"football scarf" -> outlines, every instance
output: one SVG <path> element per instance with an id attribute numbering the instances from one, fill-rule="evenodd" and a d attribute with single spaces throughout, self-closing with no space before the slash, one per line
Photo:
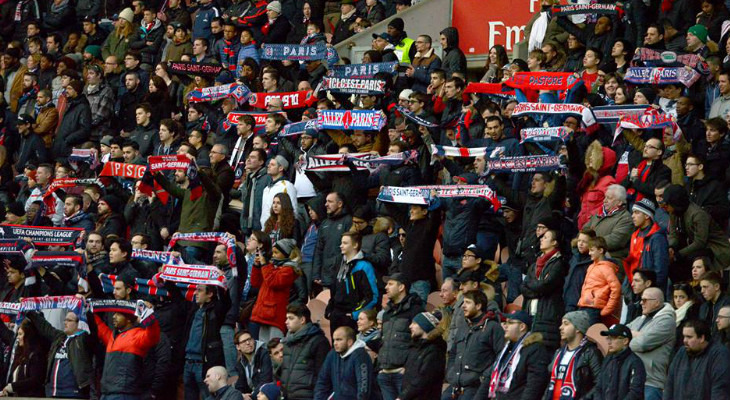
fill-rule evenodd
<path id="1" fill-rule="evenodd" d="M 540 114 L 563 115 L 565 114 L 578 116 L 582 118 L 582 124 L 587 127 L 590 127 L 596 124 L 596 120 L 590 108 L 584 106 L 579 104 L 551 103 L 520 103 L 515 106 L 513 113 L 513 116 L 519 116 L 531 114 Z"/>
<path id="2" fill-rule="evenodd" d="M 496 392 L 505 393 L 509 392 L 514 373 L 521 357 L 521 351 L 523 347 L 523 342 L 530 333 L 528 332 L 517 342 L 509 356 L 503 364 L 502 360 L 510 344 L 505 344 L 505 345 L 494 364 L 490 379 L 489 388 L 489 398 L 496 398 Z"/>
<path id="3" fill-rule="evenodd" d="M 105 299 L 101 300 L 93 299 L 88 302 L 93 313 L 119 313 L 133 315 L 139 319 L 139 326 L 144 327 L 148 326 L 155 320 L 152 308 L 147 307 L 143 300 L 132 301 L 111 299 Z"/>
<path id="4" fill-rule="evenodd" d="M 248 103 L 255 108 L 264 109 L 268 106 L 272 99 L 276 98 L 281 99 L 284 109 L 293 109 L 313 106 L 318 100 L 311 91 L 299 91 L 295 92 L 273 93 L 252 93 L 248 99 Z"/>
<path id="5" fill-rule="evenodd" d="M 236 258 L 235 254 L 236 246 L 235 239 L 227 236 L 226 233 L 220 232 L 204 232 L 182 233 L 177 232 L 171 238 L 169 244 L 169 248 L 174 248 L 175 244 L 180 240 L 184 241 L 205 242 L 214 242 L 218 244 L 225 245 L 227 249 L 227 257 L 235 277 L 236 271 Z"/>
<path id="6" fill-rule="evenodd" d="M 18 302 L 0 302 L 0 314 L 5 315 L 12 316 L 16 316 L 20 311 L 20 303 Z"/>
<path id="7" fill-rule="evenodd" d="M 0 227 L 0 237 L 9 239 L 30 238 L 33 244 L 39 246 L 74 246 L 80 242 L 81 233 L 85 230 L 82 228 L 55 227 L 30 226 L 21 225 L 2 224 Z"/>
<path id="8" fill-rule="evenodd" d="M 507 86 L 502 83 L 490 83 L 474 82 L 470 82 L 465 89 L 464 94 L 472 94 L 470 93 L 478 94 L 484 94 L 494 96 L 503 99 L 510 99 L 515 98 L 516 94 L 515 90 Z"/>
<path id="9" fill-rule="evenodd" d="M 223 69 L 222 65 L 205 63 L 198 63 L 178 61 L 179 62 L 168 62 L 169 71 L 175 74 L 204 76 L 209 77 L 214 77 L 220 74 Z"/>
<path id="10" fill-rule="evenodd" d="M 209 285 L 216 286 L 227 289 L 226 279 L 222 271 L 213 266 L 203 265 L 165 265 L 159 275 L 160 278 L 168 281 L 175 282 L 199 285 Z"/>
<path id="11" fill-rule="evenodd" d="M 610 15 L 617 14 L 621 15 L 624 11 L 619 7 L 612 4 L 578 4 L 558 6 L 552 8 L 552 16 L 564 16 L 582 14 L 591 14 Z"/>
<path id="12" fill-rule="evenodd" d="M 104 189 L 104 185 L 99 179 L 95 178 L 79 179 L 81 178 L 65 178 L 63 179 L 56 179 L 51 183 L 46 191 L 42 196 L 42 200 L 45 206 L 45 216 L 49 216 L 54 214 L 56 210 L 56 201 L 58 200 L 57 196 L 54 196 L 55 192 L 59 189 L 71 187 L 75 187 L 87 185 L 97 185 Z"/>
<path id="13" fill-rule="evenodd" d="M 626 116 L 622 117 L 616 127 L 613 140 L 615 142 L 618 137 L 624 129 L 637 129 L 641 130 L 650 129 L 663 129 L 669 126 L 672 130 L 675 142 L 679 140 L 682 134 L 681 128 L 679 126 L 673 119 L 671 115 L 662 113 L 652 108 L 648 108 L 645 113 L 639 116 Z"/>
<path id="14" fill-rule="evenodd" d="M 166 288 L 157 286 L 153 279 L 136 278 L 136 282 L 134 286 L 133 290 L 140 294 L 144 295 L 166 297 L 172 297 Z M 102 287 L 103 292 L 109 294 L 113 293 L 114 285 L 119 276 L 115 275 L 99 273 L 99 277 Z M 195 290 L 196 286 L 182 283 L 174 283 L 180 290 L 184 298 L 188 301 L 194 301 Z"/>
<path id="15" fill-rule="evenodd" d="M 385 93 L 386 83 L 384 80 L 374 79 L 358 79 L 348 78 L 324 77 L 322 83 L 321 90 L 327 90 L 333 93 L 354 94 L 377 95 L 381 95 Z"/>
<path id="16" fill-rule="evenodd" d="M 640 61 L 649 66 L 658 66 L 668 64 L 673 64 L 677 63 L 697 69 L 701 72 L 709 69 L 706 62 L 701 59 L 699 55 L 689 53 L 685 54 L 679 54 L 669 51 L 660 52 L 649 48 L 638 48 L 634 56 L 633 61 Z"/>
<path id="17" fill-rule="evenodd" d="M 565 72 L 518 72 L 510 79 L 505 82 L 505 85 L 514 88 L 524 90 L 537 90 L 560 91 L 566 91 L 573 87 L 580 79 L 575 77 L 575 73 Z"/>
<path id="18" fill-rule="evenodd" d="M 432 155 L 435 155 L 449 157 L 477 157 L 481 156 L 485 158 L 487 149 L 486 147 L 474 148 L 463 147 L 443 146 L 432 144 L 431 147 L 431 151 Z"/>
<path id="19" fill-rule="evenodd" d="M 489 173 L 508 172 L 525 172 L 548 171 L 552 171 L 566 167 L 560 162 L 560 156 L 544 155 L 538 155 L 536 156 L 505 157 L 500 159 L 486 161 L 486 167 Z"/>
<path id="20" fill-rule="evenodd" d="M 377 197 L 377 200 L 382 202 L 406 204 L 428 206 L 430 199 L 430 192 L 429 190 L 417 187 L 407 187 L 383 186 L 380 191 Z"/>
<path id="21" fill-rule="evenodd" d="M 308 156 L 305 163 L 300 166 L 304 171 L 325 172 L 350 172 L 350 167 L 344 162 L 347 160 L 351 160 L 357 170 L 370 170 L 371 165 L 361 162 L 373 156 L 369 153 L 355 153 L 346 155 L 340 154 L 332 154 L 312 156 Z"/>
<path id="22" fill-rule="evenodd" d="M 140 249 L 133 249 L 132 252 L 131 258 L 146 261 L 163 264 L 182 264 L 182 260 L 180 258 L 173 256 L 171 252 L 159 251 L 148 250 Z"/>
<path id="23" fill-rule="evenodd" d="M 403 107 L 395 105 L 397 112 L 419 125 L 424 127 L 433 129 L 442 127 L 443 126 L 436 123 L 430 122 L 418 116 L 414 113 L 407 109 Z M 451 122 L 447 123 L 450 124 Z"/>
<path id="24" fill-rule="evenodd" d="M 188 93 L 187 98 L 190 103 L 211 102 L 227 98 L 233 98 L 239 103 L 245 102 L 251 94 L 250 88 L 242 84 L 232 83 L 230 84 L 194 89 Z"/>
<path id="25" fill-rule="evenodd" d="M 116 162 L 109 162 L 105 163 L 100 175 L 103 177 L 118 177 L 132 179 L 142 179 L 148 166 Z"/>
<path id="26" fill-rule="evenodd" d="M 328 57 L 327 45 L 323 42 L 318 42 L 310 45 L 290 44 L 263 44 L 260 54 L 262 59 L 267 60 L 277 60 L 281 61 L 286 60 L 295 61 L 305 61 L 322 60 Z"/>
<path id="27" fill-rule="evenodd" d="M 24 255 L 25 252 L 33 249 L 33 245 L 21 239 L 13 238 L 5 238 L 5 228 L 8 225 L 0 225 L 0 246 L 0 254 L 20 255 Z"/>
<path id="28" fill-rule="evenodd" d="M 148 170 L 153 174 L 159 171 L 172 170 L 187 169 L 191 161 L 184 155 L 161 155 L 157 156 L 148 156 Z"/>
<path id="29" fill-rule="evenodd" d="M 551 127 L 545 128 L 541 127 L 533 128 L 525 128 L 520 131 L 520 144 L 527 142 L 541 142 L 560 141 L 564 142 L 570 139 L 572 132 L 563 126 L 558 127 Z"/>
<path id="30" fill-rule="evenodd" d="M 417 188 L 428 190 L 429 192 L 433 190 L 437 192 L 437 196 L 445 198 L 466 197 L 472 197 L 486 199 L 491 203 L 495 211 L 501 207 L 501 203 L 496 194 L 491 188 L 485 185 L 431 185 L 429 186 L 417 186 Z"/>
<path id="31" fill-rule="evenodd" d="M 76 314 L 79 319 L 79 328 L 89 333 L 89 327 L 84 310 L 85 304 L 85 300 L 74 296 L 46 296 L 44 297 L 35 297 L 23 298 L 19 304 L 19 311 L 17 323 L 19 324 L 23 318 L 22 314 L 31 311 L 39 311 L 51 309 L 66 309 Z"/>
<path id="32" fill-rule="evenodd" d="M 386 117 L 381 110 L 318 110 L 318 122 L 320 129 L 345 130 L 379 131 L 386 125 Z"/>
<path id="33" fill-rule="evenodd" d="M 576 362 L 588 341 L 584 336 L 579 345 L 574 351 L 571 357 L 566 370 L 561 373 L 560 368 L 561 361 L 564 355 L 567 350 L 567 346 L 563 346 L 558 352 L 555 357 L 551 369 L 551 375 L 547 393 L 554 394 L 556 391 L 560 393 L 559 400 L 571 400 L 575 398 L 577 388 L 575 375 L 576 369 Z"/>
<path id="34" fill-rule="evenodd" d="M 311 120 L 299 122 L 291 123 L 284 126 L 277 136 L 284 137 L 300 135 L 309 129 L 320 130 L 316 119 L 311 119 Z"/>
<path id="35" fill-rule="evenodd" d="M 100 164 L 97 153 L 97 149 L 80 149 L 74 148 L 68 158 L 69 163 L 73 166 L 76 171 L 78 168 L 78 163 L 85 163 L 89 165 L 90 169 L 95 170 Z"/>
<path id="36" fill-rule="evenodd" d="M 643 115 L 646 110 L 651 107 L 647 105 L 615 105 L 611 106 L 603 106 L 593 107 L 592 110 L 599 124 L 611 125 L 613 127 L 618 123 L 622 116 L 636 116 Z"/>
<path id="37" fill-rule="evenodd" d="M 363 79 L 370 79 L 379 73 L 387 73 L 393 75 L 397 74 L 398 62 L 392 62 L 373 63 L 363 64 L 334 65 L 330 72 L 330 76 L 338 78 Z"/>
<path id="38" fill-rule="evenodd" d="M 238 125 L 238 121 L 241 116 L 246 115 L 250 115 L 254 118 L 256 126 L 254 129 L 254 134 L 263 134 L 265 131 L 264 127 L 267 117 L 272 113 L 260 112 L 230 112 L 227 116 L 225 121 L 223 121 L 223 128 L 227 131 L 234 126 Z M 286 116 L 283 112 L 279 112 L 279 114 Z"/>
<path id="39" fill-rule="evenodd" d="M 624 79 L 628 82 L 639 85 L 645 84 L 654 85 L 675 84 L 680 83 L 689 88 L 693 84 L 701 77 L 695 70 L 682 67 L 629 67 L 626 73 Z"/>
<path id="40" fill-rule="evenodd" d="M 25 270 L 27 271 L 43 267 L 47 269 L 58 267 L 70 268 L 76 271 L 79 280 L 78 284 L 84 288 L 84 290 L 88 290 L 87 271 L 84 255 L 78 253 L 74 251 L 35 251 L 31 257 L 31 262 L 26 266 Z"/>

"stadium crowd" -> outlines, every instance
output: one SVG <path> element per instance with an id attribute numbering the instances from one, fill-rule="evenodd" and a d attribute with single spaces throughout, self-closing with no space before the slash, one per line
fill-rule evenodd
<path id="1" fill-rule="evenodd" d="M 527 59 L 510 58 L 501 44 L 490 48 L 484 69 L 469 72 L 456 27 L 444 27 L 437 38 L 417 32 L 397 16 L 419 0 L 0 0 L 0 255 L 5 273 L 0 279 L 0 396 L 106 399 L 384 400 L 407 399 L 730 399 L 729 195 L 730 171 L 730 3 L 717 0 L 542 1 L 526 27 Z M 337 54 L 334 46 L 364 31 L 373 45 L 358 61 Z M 384 32 L 370 27 L 389 18 Z"/>

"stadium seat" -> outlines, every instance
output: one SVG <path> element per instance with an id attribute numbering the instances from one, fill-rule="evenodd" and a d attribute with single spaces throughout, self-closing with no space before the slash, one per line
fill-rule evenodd
<path id="1" fill-rule="evenodd" d="M 600 332 L 607 330 L 606 324 L 598 323 L 591 326 L 586 334 L 587 338 L 595 343 L 605 357 L 607 353 L 607 341 L 606 337 L 600 335 Z"/>

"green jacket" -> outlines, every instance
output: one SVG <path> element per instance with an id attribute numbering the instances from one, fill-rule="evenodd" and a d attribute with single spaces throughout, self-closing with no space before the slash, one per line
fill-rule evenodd
<path id="1" fill-rule="evenodd" d="M 684 214 L 679 217 L 671 214 L 670 219 L 669 246 L 678 250 L 679 254 L 685 258 L 690 258 L 698 252 L 705 249 L 709 249 L 713 255 L 713 264 L 711 269 L 714 271 L 719 271 L 727 268 L 730 263 L 730 245 L 723 231 L 711 217 L 709 214 L 694 203 L 690 203 Z M 684 233 L 684 237 L 680 237 L 679 230 Z"/>
<path id="2" fill-rule="evenodd" d="M 108 56 L 113 55 L 117 57 L 119 63 L 123 65 L 123 60 L 125 55 L 127 51 L 130 47 L 130 42 L 135 41 L 134 34 L 129 37 L 121 38 L 113 32 L 111 32 L 102 46 L 102 56 L 105 60 Z"/>

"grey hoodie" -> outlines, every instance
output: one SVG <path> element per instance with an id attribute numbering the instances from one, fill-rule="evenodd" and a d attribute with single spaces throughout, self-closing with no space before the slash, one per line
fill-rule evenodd
<path id="1" fill-rule="evenodd" d="M 630 348 L 643 361 L 646 371 L 646 385 L 663 389 L 666 381 L 670 357 L 675 343 L 676 336 L 676 318 L 674 309 L 668 302 L 659 311 L 644 324 L 648 316 L 642 315 L 626 325 L 633 331 L 639 331 L 640 335 L 635 335 L 630 343 Z"/>

